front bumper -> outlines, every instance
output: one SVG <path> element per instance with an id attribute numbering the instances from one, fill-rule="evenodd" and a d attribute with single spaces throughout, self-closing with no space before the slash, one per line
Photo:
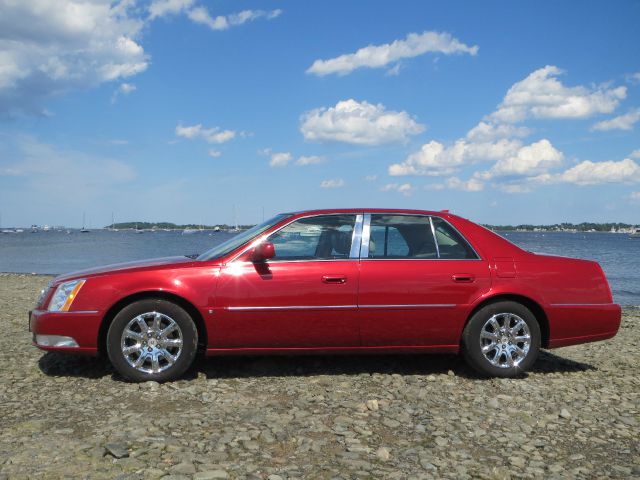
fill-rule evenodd
<path id="1" fill-rule="evenodd" d="M 46 310 L 34 310 L 29 312 L 29 330 L 33 335 L 33 345 L 43 350 L 65 352 L 89 355 L 98 355 L 97 343 L 102 314 L 97 311 L 50 312 Z"/>

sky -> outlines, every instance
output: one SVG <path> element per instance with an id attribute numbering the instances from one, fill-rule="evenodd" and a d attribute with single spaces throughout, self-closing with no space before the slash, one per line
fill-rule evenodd
<path id="1" fill-rule="evenodd" d="M 117 221 L 168 221 L 178 223 L 255 223 L 276 213 L 314 208 L 383 207 L 448 210 L 480 223 L 501 224 L 612 221 L 640 224 L 640 2 L 472 1 L 378 1 L 356 2 L 333 1 L 123 0 L 0 0 L 0 210 L 2 226 L 55 225 L 80 226 L 84 214 L 92 229 Z"/>

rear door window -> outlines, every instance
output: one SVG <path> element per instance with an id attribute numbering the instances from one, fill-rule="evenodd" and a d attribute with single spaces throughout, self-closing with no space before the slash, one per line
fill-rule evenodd
<path id="1" fill-rule="evenodd" d="M 372 214 L 370 227 L 369 258 L 374 259 L 434 259 L 438 258 L 436 247 L 428 216 L 412 215 L 400 215 Z"/>

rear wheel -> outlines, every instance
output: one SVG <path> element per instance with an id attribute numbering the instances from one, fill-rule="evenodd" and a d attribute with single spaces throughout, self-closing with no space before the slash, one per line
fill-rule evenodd
<path id="1" fill-rule="evenodd" d="M 464 330 L 462 338 L 462 351 L 466 361 L 473 368 L 485 376 L 502 377 L 516 377 L 528 370 L 534 363 L 539 353 L 541 337 L 539 324 L 530 310 L 520 303 L 509 301 L 502 301 L 487 305 L 479 310 L 472 316 Z"/>
<path id="2" fill-rule="evenodd" d="M 129 380 L 137 382 L 153 380 L 161 382 L 177 379 L 187 370 L 194 360 L 197 348 L 197 332 L 194 322 L 187 312 L 179 306 L 169 301 L 158 299 L 145 299 L 133 303 L 122 309 L 116 316 L 110 326 L 107 336 L 107 352 L 112 363 L 121 375 Z"/>

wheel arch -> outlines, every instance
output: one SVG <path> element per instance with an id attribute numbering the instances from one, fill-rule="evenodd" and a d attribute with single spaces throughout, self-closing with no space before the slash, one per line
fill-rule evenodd
<path id="1" fill-rule="evenodd" d="M 207 332 L 205 323 L 201 313 L 191 302 L 180 296 L 169 292 L 161 291 L 143 291 L 124 297 L 111 306 L 103 318 L 99 328 L 97 345 L 100 354 L 106 355 L 106 339 L 109 328 L 116 315 L 125 307 L 134 302 L 145 299 L 160 299 L 172 302 L 184 309 L 191 317 L 195 323 L 198 335 L 198 351 L 206 349 L 207 343 Z"/>
<path id="2" fill-rule="evenodd" d="M 548 348 L 550 334 L 549 321 L 546 313 L 540 304 L 534 300 L 526 296 L 517 294 L 508 294 L 500 294 L 484 299 L 473 308 L 467 317 L 463 329 L 467 325 L 474 314 L 482 308 L 490 304 L 502 301 L 511 301 L 522 304 L 532 312 L 538 322 L 541 333 L 541 347 Z"/>

